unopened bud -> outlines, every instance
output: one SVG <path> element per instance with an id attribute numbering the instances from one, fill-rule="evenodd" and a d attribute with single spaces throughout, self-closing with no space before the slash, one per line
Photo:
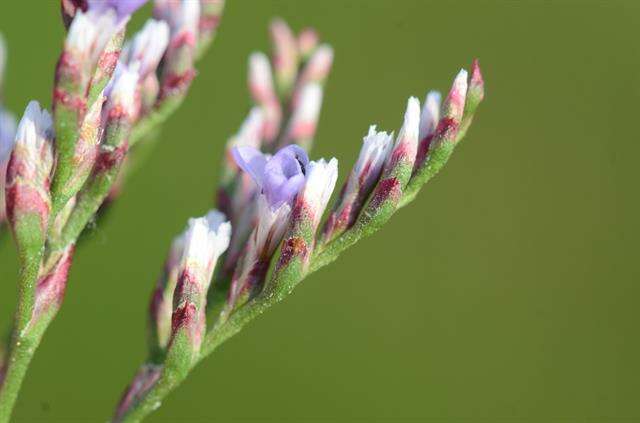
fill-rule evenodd
<path id="1" fill-rule="evenodd" d="M 299 102 L 294 109 L 284 139 L 284 144 L 295 144 L 299 145 L 306 150 L 310 149 L 314 138 L 322 104 L 323 96 L 323 89 L 321 85 L 317 83 L 311 83 L 302 88 Z"/>
<path id="2" fill-rule="evenodd" d="M 393 145 L 393 135 L 386 132 L 377 132 L 375 124 L 369 128 L 369 132 L 363 139 L 363 144 L 358 158 L 345 184 L 335 208 L 329 217 L 323 232 L 324 242 L 329 241 L 340 234 L 353 225 L 371 191 L 377 182 Z"/>
<path id="3" fill-rule="evenodd" d="M 297 47 L 297 41 L 293 33 L 284 20 L 280 19 L 274 19 L 270 26 L 270 34 L 274 48 L 273 57 L 273 61 L 275 72 L 278 92 L 282 98 L 288 96 L 293 87 L 297 73 L 299 58 Z"/>
<path id="4" fill-rule="evenodd" d="M 312 28 L 304 28 L 298 36 L 298 50 L 303 59 L 307 59 L 313 52 L 318 44 L 319 38 L 318 33 Z"/>
<path id="5" fill-rule="evenodd" d="M 27 107 L 16 132 L 16 140 L 7 169 L 6 182 L 6 206 L 7 216 L 11 224 L 19 249 L 40 249 L 44 242 L 50 213 L 51 201 L 49 192 L 50 176 L 53 164 L 53 141 L 54 137 L 51 117 L 46 110 L 41 110 L 38 102 L 32 100 Z"/>
<path id="6" fill-rule="evenodd" d="M 256 104 L 262 107 L 264 115 L 263 134 L 266 143 L 272 143 L 280 130 L 282 115 L 282 109 L 273 85 L 273 77 L 269 60 L 265 54 L 258 52 L 250 54 L 249 60 L 248 83 L 250 92 Z"/>

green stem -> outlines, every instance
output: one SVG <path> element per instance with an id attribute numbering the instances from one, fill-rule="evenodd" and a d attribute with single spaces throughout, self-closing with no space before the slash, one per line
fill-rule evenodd
<path id="1" fill-rule="evenodd" d="M 19 280 L 18 302 L 14 322 L 14 327 L 5 364 L 5 373 L 0 385 L 0 423 L 4 423 L 9 421 L 14 406 L 21 386 L 31 359 L 39 343 L 40 337 L 35 336 L 27 330 L 32 316 L 35 298 L 35 285 L 39 274 L 40 260 L 41 255 L 36 254 L 25 258 L 22 262 Z"/>

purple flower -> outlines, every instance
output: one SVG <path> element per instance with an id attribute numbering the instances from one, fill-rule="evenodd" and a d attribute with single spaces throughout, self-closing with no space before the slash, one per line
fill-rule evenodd
<path id="1" fill-rule="evenodd" d="M 125 19 L 132 15 L 137 10 L 145 4 L 149 0 L 88 0 L 88 6 L 89 10 L 94 10 L 99 13 L 111 8 L 115 10 L 119 20 Z"/>
<path id="2" fill-rule="evenodd" d="M 305 183 L 305 175 L 309 160 L 305 151 L 297 145 L 291 145 L 281 149 L 273 156 L 265 155 L 255 148 L 247 146 L 236 147 L 231 151 L 238 166 L 250 175 L 265 196 L 271 208 L 275 209 L 285 203 L 291 205 L 294 199 Z"/>

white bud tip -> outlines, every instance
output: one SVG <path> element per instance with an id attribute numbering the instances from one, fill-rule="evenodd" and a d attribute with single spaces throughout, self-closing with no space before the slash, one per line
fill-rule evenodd
<path id="1" fill-rule="evenodd" d="M 457 75 L 454 81 L 453 88 L 460 93 L 466 93 L 467 89 L 468 81 L 468 73 L 465 69 L 461 69 Z"/>
<path id="2" fill-rule="evenodd" d="M 185 241 L 185 246 L 182 259 L 183 266 L 188 266 L 190 262 L 204 269 L 212 270 L 212 266 L 217 259 L 227 248 L 229 243 L 231 232 L 231 226 L 224 215 L 216 210 L 211 210 L 206 216 L 198 218 L 189 219 L 187 229 L 184 236 Z"/>
<path id="3" fill-rule="evenodd" d="M 45 141 L 52 138 L 53 124 L 51 116 L 46 109 L 41 109 L 38 101 L 31 101 L 27 106 L 18 127 L 16 135 L 16 141 L 34 143 L 34 147 L 40 148 Z"/>
<path id="4" fill-rule="evenodd" d="M 316 83 L 308 83 L 303 89 L 301 95 L 301 100 L 297 116 L 300 121 L 307 122 L 315 122 L 317 119 L 320 111 L 323 95 L 323 90 L 320 84 Z"/>
<path id="5" fill-rule="evenodd" d="M 249 57 L 249 72 L 250 82 L 261 87 L 271 85 L 272 78 L 271 67 L 268 57 L 263 52 L 253 52 Z"/>
<path id="6" fill-rule="evenodd" d="M 434 131 L 438 121 L 439 120 L 442 96 L 440 92 L 436 91 L 429 91 L 426 96 L 422 111 L 420 122 L 420 132 L 419 137 L 421 140 Z"/>
<path id="7" fill-rule="evenodd" d="M 420 117 L 421 113 L 419 100 L 415 97 L 410 97 L 407 104 L 407 108 L 404 117 L 404 123 L 403 128 L 405 137 L 412 139 L 410 140 L 416 139 L 417 141 L 419 131 Z"/>
<path id="8" fill-rule="evenodd" d="M 336 158 L 332 158 L 328 163 L 325 159 L 310 162 L 307 168 L 307 179 L 304 191 L 304 198 L 315 208 L 317 208 L 316 212 L 320 215 L 326 207 L 335 187 L 338 175 L 338 162 Z"/>
<path id="9" fill-rule="evenodd" d="M 138 60 L 142 65 L 142 73 L 145 75 L 155 70 L 168 45 L 169 39 L 169 27 L 167 22 L 149 19 L 144 26 L 125 47 L 122 54 L 123 59 L 128 65 Z"/>

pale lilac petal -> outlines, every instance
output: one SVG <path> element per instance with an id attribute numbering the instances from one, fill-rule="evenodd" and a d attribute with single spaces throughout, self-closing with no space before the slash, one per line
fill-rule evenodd
<path id="1" fill-rule="evenodd" d="M 251 146 L 238 146 L 232 149 L 232 154 L 237 165 L 243 170 L 249 174 L 257 185 L 262 189 L 263 183 L 263 177 L 265 170 L 265 166 L 267 162 L 267 159 L 261 151 Z"/>

